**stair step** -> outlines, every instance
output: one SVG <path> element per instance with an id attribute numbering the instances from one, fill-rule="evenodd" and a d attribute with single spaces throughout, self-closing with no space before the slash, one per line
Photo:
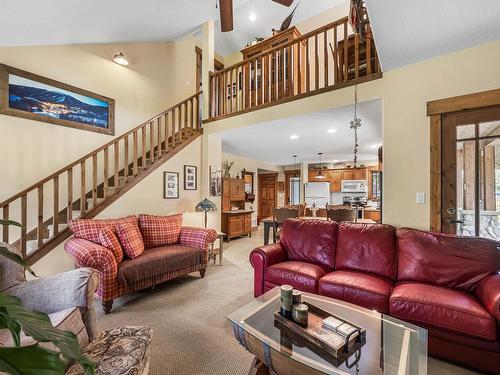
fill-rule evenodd
<path id="1" fill-rule="evenodd" d="M 93 198 L 87 198 L 87 206 L 89 207 L 93 206 L 93 200 L 94 202 Z M 97 201 L 96 205 L 98 205 L 104 201 L 104 198 L 97 198 L 96 203 Z"/>
<path id="2" fill-rule="evenodd" d="M 50 238 L 54 236 L 54 225 L 50 224 L 52 225 L 48 225 L 47 227 L 49 235 L 49 239 Z M 59 223 L 58 228 L 59 233 L 65 230 L 68 226 L 67 224 L 60 224 Z"/>

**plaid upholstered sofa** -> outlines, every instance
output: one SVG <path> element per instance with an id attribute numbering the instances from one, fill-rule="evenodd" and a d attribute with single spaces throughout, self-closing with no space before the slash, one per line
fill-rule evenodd
<path id="1" fill-rule="evenodd" d="M 74 236 L 65 243 L 65 251 L 73 258 L 76 267 L 91 267 L 99 273 L 99 285 L 95 294 L 101 301 L 106 315 L 111 311 L 113 300 L 120 296 L 153 286 L 198 270 L 201 277 L 204 277 L 208 262 L 208 246 L 216 240 L 217 234 L 215 230 L 182 226 L 182 214 L 166 216 L 155 216 L 142 214 L 118 219 L 97 220 L 89 219 L 76 219 L 68 222 Z"/>

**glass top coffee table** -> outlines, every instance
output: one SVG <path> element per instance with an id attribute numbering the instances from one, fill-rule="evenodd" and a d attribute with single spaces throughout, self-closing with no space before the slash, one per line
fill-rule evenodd
<path id="1" fill-rule="evenodd" d="M 248 374 L 264 375 L 268 374 L 289 375 L 302 374 L 395 374 L 399 375 L 416 374 L 420 375 L 427 374 L 427 330 L 380 313 L 338 300 L 302 292 L 302 300 L 366 329 L 366 343 L 355 353 L 341 363 L 330 355 L 301 340 L 282 329 L 276 327 L 274 323 L 274 313 L 280 309 L 280 288 L 275 288 L 226 317 L 233 323 L 233 332 L 238 342 L 256 357 Z"/>

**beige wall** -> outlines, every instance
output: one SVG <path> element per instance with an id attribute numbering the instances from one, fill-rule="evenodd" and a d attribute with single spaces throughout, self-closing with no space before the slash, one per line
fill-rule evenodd
<path id="1" fill-rule="evenodd" d="M 488 90 L 500 87 L 500 41 L 460 51 L 384 73 L 384 78 L 359 85 L 358 96 L 360 101 L 367 101 L 382 97 L 383 107 L 384 181 L 384 222 L 398 226 L 407 226 L 428 229 L 430 224 L 429 203 L 430 188 L 429 165 L 429 120 L 426 114 L 426 103 L 432 100 Z M 208 131 L 215 132 L 327 109 L 352 104 L 354 93 L 353 86 L 323 94 L 249 113 L 209 124 Z M 416 204 L 416 192 L 426 192 L 426 204 Z"/>
<path id="2" fill-rule="evenodd" d="M 158 215 L 166 215 L 176 213 L 184 213 L 184 225 L 203 226 L 203 214 L 194 211 L 195 205 L 202 199 L 202 195 L 200 186 L 201 180 L 200 170 L 201 166 L 201 138 L 198 138 L 175 156 L 160 167 L 98 215 L 97 218 L 114 218 L 143 213 Z M 63 244 L 61 244 L 35 264 L 33 268 L 38 275 L 46 276 L 72 269 L 73 265 L 72 259 L 64 252 Z M 163 175 L 164 171 L 178 172 L 180 180 L 179 199 L 163 199 Z M 198 191 L 184 191 L 183 186 L 183 168 L 185 164 L 198 166 Z M 209 226 L 212 227 L 218 223 L 217 214 L 209 214 Z"/>
<path id="3" fill-rule="evenodd" d="M 222 153 L 222 161 L 226 160 L 235 162 L 231 170 L 231 176 L 234 177 L 237 175 L 241 177 L 241 172 L 244 168 L 248 172 L 254 172 L 254 185 L 255 199 L 254 203 L 247 202 L 245 205 L 247 209 L 253 208 L 255 211 L 252 215 L 252 226 L 257 226 L 258 206 L 258 173 L 263 171 L 272 172 L 278 172 L 282 174 L 280 181 L 284 181 L 284 175 L 282 172 L 282 168 L 273 164 L 229 153 Z M 284 202 L 284 196 L 282 192 L 283 198 L 280 200 Z"/>

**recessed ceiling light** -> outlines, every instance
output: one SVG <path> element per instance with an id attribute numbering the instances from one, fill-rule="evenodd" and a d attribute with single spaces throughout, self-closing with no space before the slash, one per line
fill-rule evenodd
<path id="1" fill-rule="evenodd" d="M 297 139 L 300 137 L 296 134 L 291 134 L 289 138 L 293 140 L 296 139 Z"/>
<path id="2" fill-rule="evenodd" d="M 123 53 L 124 52 L 120 52 L 120 53 L 115 55 L 113 59 L 114 62 L 120 65 L 126 66 L 130 64 L 129 63 L 127 59 L 125 57 Z"/>
<path id="3" fill-rule="evenodd" d="M 257 18 L 255 13 L 250 13 L 249 18 L 250 21 L 252 22 L 256 21 L 256 17 Z"/>
<path id="4" fill-rule="evenodd" d="M 374 149 L 378 148 L 382 145 L 378 144 L 373 144 L 369 146 L 371 147 L 369 148 Z"/>
<path id="5" fill-rule="evenodd" d="M 328 133 L 336 133 L 337 131 L 337 129 L 332 129 L 334 128 L 330 129 L 329 128 Z"/>

